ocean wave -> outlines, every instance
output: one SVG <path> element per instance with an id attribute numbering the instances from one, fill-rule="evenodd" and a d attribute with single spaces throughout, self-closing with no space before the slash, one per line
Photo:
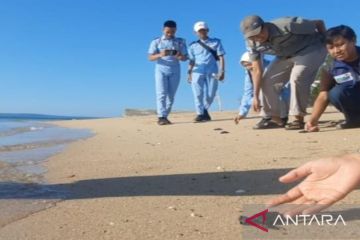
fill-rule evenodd
<path id="1" fill-rule="evenodd" d="M 21 144 L 10 145 L 0 146 L 0 152 L 9 152 L 16 151 L 29 150 L 39 148 L 50 147 L 54 146 L 59 145 L 70 143 L 74 141 L 74 139 L 65 139 L 61 140 L 55 140 L 49 141 L 43 142 L 45 141 L 37 142 L 33 142 L 29 143 Z"/>
<path id="2" fill-rule="evenodd" d="M 26 126 L 28 127 L 23 127 L 13 128 L 2 131 L 0 131 L 0 137 L 6 137 L 11 136 L 28 132 L 39 131 L 43 130 L 44 128 L 45 127 L 33 126 Z"/>

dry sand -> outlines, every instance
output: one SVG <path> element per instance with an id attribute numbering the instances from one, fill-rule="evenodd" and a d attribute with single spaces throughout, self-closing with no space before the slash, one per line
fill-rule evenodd
<path id="1" fill-rule="evenodd" d="M 71 198 L 58 202 L 55 206 L 9 224 L 0 229 L 0 240 L 25 239 L 43 240 L 58 239 L 84 239 L 88 240 L 111 239 L 187 239 L 242 239 L 243 226 L 239 224 L 238 219 L 243 209 L 244 204 L 263 203 L 274 195 L 285 192 L 289 187 L 278 183 L 277 178 L 288 170 L 310 160 L 332 155 L 359 151 L 360 129 L 336 131 L 326 120 L 338 120 L 343 117 L 331 108 L 323 117 L 323 127 L 319 133 L 303 134 L 282 129 L 262 130 L 250 129 L 260 119 L 252 118 L 244 120 L 237 126 L 233 122 L 234 112 L 212 113 L 214 121 L 198 124 L 192 123 L 193 113 L 173 114 L 170 118 L 174 124 L 169 126 L 157 126 L 154 116 L 131 117 L 114 119 L 86 120 L 59 122 L 61 126 L 76 128 L 90 128 L 96 133 L 94 137 L 76 142 L 68 146 L 64 152 L 51 158 L 47 163 L 49 184 L 61 186 L 72 192 Z M 360 194 L 357 190 L 342 201 L 348 203 L 360 203 Z M 221 134 L 217 127 L 229 133 Z M 235 191 L 240 190 L 246 191 L 241 193 Z"/>

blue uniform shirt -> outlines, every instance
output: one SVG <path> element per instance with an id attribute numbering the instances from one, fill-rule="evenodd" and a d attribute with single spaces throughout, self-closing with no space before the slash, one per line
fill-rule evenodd
<path id="1" fill-rule="evenodd" d="M 339 84 L 354 85 L 358 82 L 360 82 L 360 61 L 358 60 L 351 64 L 338 60 L 334 59 L 330 54 L 328 54 L 323 64 L 319 69 L 320 75 L 322 71 L 326 72 L 332 77 L 331 82 L 323 82 L 324 80 L 320 82 L 320 91 L 329 91 L 335 84 Z M 360 47 L 356 47 L 358 54 L 360 54 Z M 320 78 L 321 79 L 321 74 Z"/>
<path id="2" fill-rule="evenodd" d="M 188 54 L 189 60 L 194 62 L 195 64 L 193 70 L 194 73 L 205 74 L 217 73 L 218 71 L 218 67 L 217 62 L 212 54 L 206 49 L 202 46 L 196 41 L 192 43 L 191 43 L 189 47 L 189 51 Z M 214 50 L 215 50 L 218 56 L 224 55 L 225 53 L 224 49 L 221 43 L 221 40 L 216 38 L 208 38 L 206 41 L 200 40 Z"/>
<path id="3" fill-rule="evenodd" d="M 187 49 L 185 39 L 180 38 L 176 38 L 176 37 L 168 39 L 164 36 L 163 36 L 153 40 L 150 45 L 148 52 L 148 54 L 157 54 L 164 50 L 176 50 L 182 54 L 182 55 L 187 56 Z M 177 66 L 179 65 L 179 61 L 176 57 L 172 56 L 166 56 L 161 58 L 160 57 L 157 61 L 158 66 L 159 65 L 168 66 Z"/>

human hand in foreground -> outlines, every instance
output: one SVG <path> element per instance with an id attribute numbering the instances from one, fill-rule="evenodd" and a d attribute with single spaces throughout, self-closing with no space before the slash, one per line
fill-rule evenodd
<path id="1" fill-rule="evenodd" d="M 278 179 L 283 183 L 290 183 L 305 178 L 303 181 L 283 195 L 272 199 L 268 203 L 268 207 L 283 206 L 284 208 L 280 212 L 285 215 L 310 214 L 316 213 L 330 206 L 343 198 L 349 193 L 360 185 L 360 155 L 356 154 L 337 157 L 331 157 L 309 162 L 291 171 Z M 291 204 L 289 205 L 282 205 L 284 204 Z"/>

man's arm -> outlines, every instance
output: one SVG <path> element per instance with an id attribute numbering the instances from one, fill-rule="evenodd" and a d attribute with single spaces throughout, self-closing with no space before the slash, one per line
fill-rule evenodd
<path id="1" fill-rule="evenodd" d="M 284 205 L 279 209 L 282 214 L 291 216 L 299 214 L 314 214 L 330 206 L 343 198 L 352 191 L 360 186 L 360 154 L 350 154 L 345 156 L 327 158 L 309 162 L 291 171 L 278 179 L 283 183 L 290 183 L 302 180 L 301 182 L 286 193 L 272 199 L 268 203 L 269 207 L 274 207 L 280 205 Z M 302 207 L 299 207 L 301 203 L 303 203 Z"/>
<path id="2" fill-rule="evenodd" d="M 162 57 L 166 56 L 166 52 L 164 51 L 160 51 L 160 53 L 157 47 L 158 43 L 157 44 L 157 40 L 153 40 L 150 44 L 148 52 L 149 56 L 148 54 L 148 60 L 153 61 L 155 61 Z"/>
<path id="3" fill-rule="evenodd" d="M 309 120 L 306 124 L 305 126 L 305 130 L 312 132 L 313 131 L 317 131 L 319 130 L 318 125 L 318 121 L 325 110 L 329 103 L 329 99 L 328 95 L 330 90 L 332 87 L 332 79 L 330 75 L 325 71 L 320 69 L 321 73 L 320 88 L 320 92 L 318 96 L 315 101 L 313 109 L 311 116 Z"/>
<path id="4" fill-rule="evenodd" d="M 219 56 L 219 80 L 224 80 L 225 76 L 225 60 L 224 55 L 220 55 L 222 56 Z"/>
<path id="5" fill-rule="evenodd" d="M 318 125 L 318 121 L 328 105 L 329 102 L 328 97 L 328 93 L 327 91 L 324 91 L 320 92 L 314 104 L 313 110 L 310 118 L 308 122 L 306 123 L 305 128 L 306 131 L 313 132 L 319 131 Z"/>
<path id="6" fill-rule="evenodd" d="M 163 57 L 166 56 L 165 51 L 161 51 L 160 53 L 150 54 L 149 53 L 148 58 L 150 61 L 154 61 L 158 60 L 158 59 Z"/>
<path id="7" fill-rule="evenodd" d="M 179 51 L 176 56 L 177 59 L 181 61 L 186 61 L 188 59 L 188 55 L 187 51 L 186 42 L 184 38 L 181 43 Z"/>
<path id="8" fill-rule="evenodd" d="M 193 82 L 192 81 L 192 73 L 195 63 L 195 61 L 194 60 L 190 60 L 189 62 L 188 69 L 188 78 L 187 78 L 189 83 Z"/>
<path id="9" fill-rule="evenodd" d="M 245 74 L 244 84 L 243 95 L 241 99 L 238 115 L 234 118 L 235 123 L 238 124 L 240 120 L 246 117 L 250 109 L 252 104 L 253 94 L 253 82 L 252 84 L 249 74 L 251 73 L 248 71 L 246 71 Z"/>
<path id="10" fill-rule="evenodd" d="M 261 111 L 260 110 L 260 100 L 259 100 L 261 81 L 262 81 L 263 69 L 262 62 L 261 58 L 258 59 L 253 61 L 252 64 L 253 69 L 251 73 L 252 80 L 254 85 L 254 92 L 253 105 L 253 109 L 257 112 Z"/>
<path id="11" fill-rule="evenodd" d="M 315 24 L 316 28 L 319 33 L 324 34 L 326 33 L 326 28 L 325 24 L 323 20 L 313 20 L 313 21 Z"/>

